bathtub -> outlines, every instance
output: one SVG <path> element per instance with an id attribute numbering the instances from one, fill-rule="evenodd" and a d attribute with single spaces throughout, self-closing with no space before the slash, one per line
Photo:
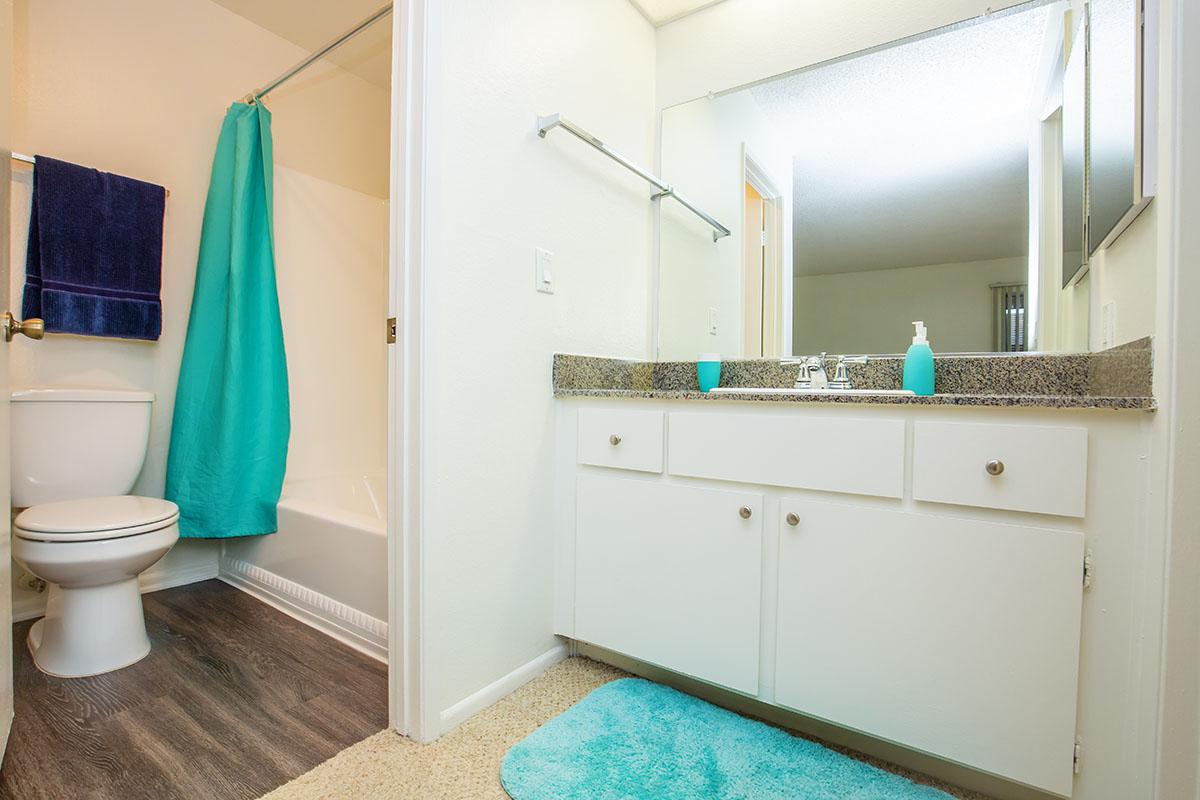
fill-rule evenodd
<path id="1" fill-rule="evenodd" d="M 223 546 L 220 577 L 355 648 L 385 661 L 387 650 L 387 558 L 385 473 L 361 476 L 334 476 L 286 482 L 278 506 L 278 532 L 269 535 L 227 540 Z"/>

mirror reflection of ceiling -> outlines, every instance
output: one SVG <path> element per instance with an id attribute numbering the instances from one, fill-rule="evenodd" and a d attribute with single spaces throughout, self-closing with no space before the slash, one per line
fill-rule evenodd
<path id="1" fill-rule="evenodd" d="M 283 38 L 309 51 L 314 51 L 380 9 L 386 3 L 382 0 L 265 0 L 213 0 L 218 4 Z M 391 21 L 381 20 L 329 55 L 329 61 L 379 87 L 389 88 L 391 69 Z M 274 76 L 260 76 L 264 80 Z"/>
<path id="2" fill-rule="evenodd" d="M 1028 128 L 1034 80 L 1049 17 L 1047 6 L 1015 12 L 755 86 L 749 90 L 777 134 L 794 146 L 794 270 L 799 276 L 996 259 L 1027 254 Z"/>

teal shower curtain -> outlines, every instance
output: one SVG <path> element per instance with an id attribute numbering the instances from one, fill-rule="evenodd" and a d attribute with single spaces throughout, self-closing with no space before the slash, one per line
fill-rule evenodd
<path id="1" fill-rule="evenodd" d="M 180 506 L 180 531 L 184 537 L 217 538 L 263 534 L 276 531 L 276 507 L 283 480 L 290 427 L 287 371 L 274 269 L 272 143 L 269 111 L 261 104 L 235 103 L 229 108 L 220 131 L 203 220 L 194 294 L 174 407 L 165 496 Z"/>

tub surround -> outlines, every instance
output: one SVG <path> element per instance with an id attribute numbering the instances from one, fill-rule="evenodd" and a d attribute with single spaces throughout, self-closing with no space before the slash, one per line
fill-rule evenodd
<path id="1" fill-rule="evenodd" d="M 727 401 L 917 405 L 945 405 L 1152 410 L 1156 407 L 1152 392 L 1152 340 L 1148 337 L 1103 352 L 1063 354 L 960 354 L 935 356 L 936 395 L 926 397 L 897 395 L 790 395 L 768 394 L 715 395 L 699 392 L 694 362 L 653 362 L 562 354 L 554 355 L 553 388 L 556 397 L 593 397 Z M 723 363 L 720 387 L 791 388 L 799 367 L 773 359 L 731 360 Z M 898 389 L 901 385 L 903 356 L 876 356 L 866 364 L 847 365 L 856 389 Z M 837 356 L 826 358 L 826 369 L 832 376 Z"/>

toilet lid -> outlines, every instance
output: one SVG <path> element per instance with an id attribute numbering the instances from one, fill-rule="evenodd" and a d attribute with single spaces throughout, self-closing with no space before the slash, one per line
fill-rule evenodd
<path id="1" fill-rule="evenodd" d="M 178 508 L 174 503 L 161 499 L 136 496 L 112 496 L 47 503 L 31 507 L 20 513 L 14 521 L 14 531 L 20 537 L 48 541 L 89 541 L 127 536 L 161 529 L 175 523 L 179 516 Z"/>

